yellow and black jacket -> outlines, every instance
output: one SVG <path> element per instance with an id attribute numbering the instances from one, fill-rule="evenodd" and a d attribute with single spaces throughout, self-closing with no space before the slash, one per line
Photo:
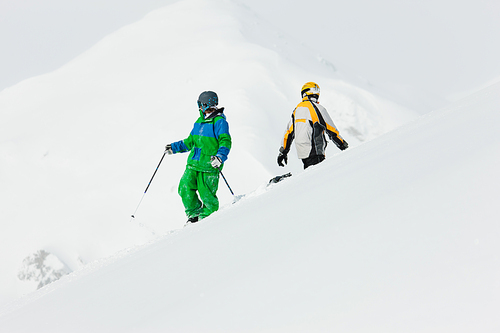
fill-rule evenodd
<path id="1" fill-rule="evenodd" d="M 285 133 L 280 151 L 286 155 L 289 151 L 294 138 L 297 151 L 298 158 L 303 159 L 315 156 L 325 155 L 325 149 L 327 144 L 325 136 L 325 131 L 329 137 L 340 149 L 344 149 L 344 141 L 325 108 L 315 101 L 306 96 L 297 106 L 292 114 Z"/>

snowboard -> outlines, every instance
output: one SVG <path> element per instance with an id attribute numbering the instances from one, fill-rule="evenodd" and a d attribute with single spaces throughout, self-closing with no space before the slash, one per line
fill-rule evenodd
<path id="1" fill-rule="evenodd" d="M 288 172 L 288 173 L 278 176 L 275 177 L 271 179 L 270 180 L 267 186 L 268 186 L 272 184 L 277 183 L 287 178 L 292 176 L 291 172 Z"/>

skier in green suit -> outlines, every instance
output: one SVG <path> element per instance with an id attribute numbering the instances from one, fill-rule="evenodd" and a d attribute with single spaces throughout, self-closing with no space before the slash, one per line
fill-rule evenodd
<path id="1" fill-rule="evenodd" d="M 219 174 L 231 148 L 231 137 L 229 131 L 229 125 L 223 112 L 225 108 L 218 108 L 218 95 L 212 91 L 205 91 L 198 97 L 198 104 L 200 115 L 190 134 L 186 139 L 166 145 L 166 154 L 190 152 L 185 171 L 179 183 L 178 192 L 181 197 L 189 223 L 194 223 L 208 216 L 219 209 L 219 203 L 216 193 L 218 188 Z"/>

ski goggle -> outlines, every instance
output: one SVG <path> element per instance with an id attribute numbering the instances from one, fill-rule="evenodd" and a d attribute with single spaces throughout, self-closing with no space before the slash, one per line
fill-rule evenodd
<path id="1" fill-rule="evenodd" d="M 304 94 L 311 95 L 319 95 L 320 93 L 320 88 L 316 86 L 317 87 L 313 87 L 305 89 L 301 92 Z"/>
<path id="2" fill-rule="evenodd" d="M 209 108 L 212 106 L 206 103 L 199 103 L 198 101 L 198 106 L 200 110 L 205 111 Z"/>
<path id="3" fill-rule="evenodd" d="M 212 107 L 216 107 L 218 103 L 217 99 L 214 99 L 212 98 L 208 100 L 208 103 L 203 103 L 199 101 L 197 101 L 197 102 L 199 109 L 203 111 L 203 112 Z"/>

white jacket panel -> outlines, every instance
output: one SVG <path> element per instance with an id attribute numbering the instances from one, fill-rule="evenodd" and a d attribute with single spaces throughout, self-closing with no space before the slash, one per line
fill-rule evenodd
<path id="1" fill-rule="evenodd" d="M 302 102 L 298 104 L 292 115 L 287 127 L 280 150 L 288 152 L 292 142 L 295 138 L 295 142 L 298 158 L 303 159 L 317 155 L 325 155 L 325 150 L 327 143 L 325 137 L 325 131 L 332 141 L 338 146 L 342 145 L 343 140 L 325 108 L 320 104 L 304 98 Z"/>

